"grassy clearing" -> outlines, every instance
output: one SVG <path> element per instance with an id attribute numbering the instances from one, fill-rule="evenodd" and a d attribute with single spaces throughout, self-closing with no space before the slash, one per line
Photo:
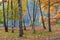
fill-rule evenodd
<path id="1" fill-rule="evenodd" d="M 40 35 L 42 36 L 49 35 L 57 32 L 36 32 L 36 33 L 25 31 L 24 34 L 26 36 L 30 35 L 34 36 L 35 35 Z M 17 35 L 18 37 L 19 33 L 18 31 L 15 31 L 13 34 L 11 31 L 7 32 L 3 31 L 0 31 L 0 35 L 1 34 L 5 35 L 3 34 L 8 35 Z"/>
<path id="2" fill-rule="evenodd" d="M 34 40 L 36 38 L 37 39 L 38 38 L 42 38 L 40 37 L 51 35 L 55 33 L 57 32 L 38 32 L 34 33 L 30 31 L 31 32 L 27 31 L 24 31 L 24 33 L 23 37 L 19 37 L 19 32 L 17 31 L 13 32 L 15 33 L 10 32 L 12 31 L 6 32 L 0 30 L 0 39 L 2 40 L 6 40 L 4 39 L 9 40 L 7 39 L 12 40 Z"/>
<path id="3" fill-rule="evenodd" d="M 25 34 L 23 34 L 27 36 L 30 35 L 39 35 L 43 36 L 48 35 L 55 33 L 56 32 L 35 32 L 37 33 L 29 32 L 25 32 Z"/>

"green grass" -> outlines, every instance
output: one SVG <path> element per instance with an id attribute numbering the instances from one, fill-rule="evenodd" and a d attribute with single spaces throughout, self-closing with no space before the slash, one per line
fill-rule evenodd
<path id="1" fill-rule="evenodd" d="M 36 33 L 34 33 L 31 31 L 25 31 L 23 37 L 21 37 L 23 38 L 19 37 L 19 32 L 17 31 L 13 32 L 15 33 L 10 32 L 12 31 L 6 32 L 0 30 L 0 38 L 3 38 L 3 40 L 6 36 L 6 38 L 12 40 L 10 39 L 15 39 L 19 40 L 22 39 L 20 40 L 24 39 L 22 40 L 26 39 L 29 40 L 27 39 L 33 40 L 37 37 L 36 36 L 40 38 L 44 36 L 44 37 L 50 35 L 54 33 L 57 33 L 55 32 L 37 32 L 36 30 Z"/>
<path id="2" fill-rule="evenodd" d="M 56 32 L 35 32 L 37 33 L 30 32 L 26 32 L 23 34 L 27 36 L 30 35 L 39 35 L 43 36 L 48 35 L 55 33 Z M 11 35 L 11 34 L 18 35 L 19 32 L 17 31 L 16 30 L 13 34 L 10 30 L 9 32 L 0 31 L 0 34 L 4 34 Z"/>
<path id="3" fill-rule="evenodd" d="M 0 34 L 3 35 L 10 35 L 8 36 L 12 35 L 16 35 L 17 37 L 18 33 L 16 30 L 13 34 L 11 31 L 7 32 L 3 31 L 0 31 Z"/>
<path id="4" fill-rule="evenodd" d="M 60 26 L 60 23 L 56 23 L 56 26 Z"/>
<path id="5" fill-rule="evenodd" d="M 29 32 L 25 32 L 24 36 L 25 35 L 26 36 L 31 35 L 36 36 L 37 35 L 44 36 L 49 35 L 54 33 L 56 32 L 35 32 L 37 33 Z"/>

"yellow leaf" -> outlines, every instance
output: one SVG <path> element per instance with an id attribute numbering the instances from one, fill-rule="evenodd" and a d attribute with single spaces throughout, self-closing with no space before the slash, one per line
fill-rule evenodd
<path id="1" fill-rule="evenodd" d="M 24 19 L 25 14 L 26 16 L 27 6 L 26 7 L 27 0 L 23 0 L 25 1 L 22 0 L 22 15 Z"/>

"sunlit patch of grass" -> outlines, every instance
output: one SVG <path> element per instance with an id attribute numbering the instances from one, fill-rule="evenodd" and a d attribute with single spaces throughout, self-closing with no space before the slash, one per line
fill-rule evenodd
<path id="1" fill-rule="evenodd" d="M 56 32 L 37 32 L 37 30 L 34 34 L 32 31 L 28 32 L 26 32 L 28 31 L 24 32 L 24 36 L 32 35 L 31 36 L 39 35 L 43 36 L 48 35 L 55 33 Z M 16 30 L 13 34 L 11 31 L 7 32 L 3 31 L 0 31 L 0 34 L 12 35 L 18 35 L 20 33 L 17 31 Z"/>
<path id="2" fill-rule="evenodd" d="M 55 33 L 56 32 L 35 32 L 37 33 L 29 32 L 25 32 L 24 36 L 25 34 L 26 36 L 29 35 L 36 36 L 34 35 L 39 35 L 43 36 L 48 35 Z"/>
<path id="3" fill-rule="evenodd" d="M 12 31 L 7 32 L 3 31 L 0 31 L 0 34 L 17 34 L 18 32 L 19 31 L 14 31 L 14 33 L 10 32 Z"/>
<path id="4" fill-rule="evenodd" d="M 39 32 L 38 34 L 42 36 L 53 34 L 55 32 Z"/>

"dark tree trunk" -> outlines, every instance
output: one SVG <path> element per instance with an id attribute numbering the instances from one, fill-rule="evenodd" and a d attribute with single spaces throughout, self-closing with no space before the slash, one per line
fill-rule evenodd
<path id="1" fill-rule="evenodd" d="M 15 12 L 14 19 L 14 27 L 17 27 L 15 25 L 16 21 L 15 17 L 16 19 L 16 11 L 13 12 Z"/>
<path id="2" fill-rule="evenodd" d="M 44 22 L 43 16 L 41 8 L 41 1 L 39 0 L 40 10 L 40 11 L 42 18 L 43 28 L 46 29 Z"/>
<path id="3" fill-rule="evenodd" d="M 7 9 L 7 28 L 8 26 L 8 15 L 9 11 L 8 13 L 9 9 L 9 0 L 8 0 Z"/>
<path id="4" fill-rule="evenodd" d="M 19 18 L 19 36 L 22 37 L 23 35 L 23 30 L 22 26 L 23 28 L 22 23 L 22 0 L 18 0 L 18 2 L 19 14 L 20 15 Z"/>
<path id="5" fill-rule="evenodd" d="M 35 33 L 35 22 L 34 24 L 35 20 L 35 9 L 36 3 L 35 5 L 35 0 L 34 0 L 33 11 L 33 24 L 32 25 L 33 33 Z"/>
<path id="6" fill-rule="evenodd" d="M 30 20 L 31 23 L 30 26 L 32 25 L 32 21 L 31 16 L 29 11 L 28 0 L 27 1 L 27 7 L 28 13 Z"/>
<path id="7" fill-rule="evenodd" d="M 49 32 L 51 32 L 51 28 L 50 21 L 50 0 L 48 0 L 48 20 Z"/>
<path id="8" fill-rule="evenodd" d="M 6 19 L 5 14 L 4 4 L 4 0 L 2 0 L 3 6 L 3 12 L 4 22 L 5 32 L 8 32 L 8 28 L 6 24 L 6 20 L 5 17 Z"/>
<path id="9" fill-rule="evenodd" d="M 25 29 L 26 31 L 25 20 L 23 20 L 24 27 L 24 31 Z"/>
<path id="10" fill-rule="evenodd" d="M 14 27 L 16 27 L 15 22 L 16 24 L 16 18 L 15 20 L 17 12 L 16 11 L 16 7 L 14 10 L 15 15 L 14 16 Z M 13 3 L 16 5 L 16 2 Z"/>
<path id="11" fill-rule="evenodd" d="M 16 18 L 16 13 L 15 11 L 14 20 L 14 27 L 17 27 L 15 25 L 16 21 L 15 16 Z"/>
<path id="12" fill-rule="evenodd" d="M 12 33 L 14 33 L 14 24 L 13 19 L 14 21 L 13 16 L 14 16 L 13 13 L 13 4 L 12 0 L 11 1 L 11 7 L 12 17 L 11 15 L 12 21 Z"/>

